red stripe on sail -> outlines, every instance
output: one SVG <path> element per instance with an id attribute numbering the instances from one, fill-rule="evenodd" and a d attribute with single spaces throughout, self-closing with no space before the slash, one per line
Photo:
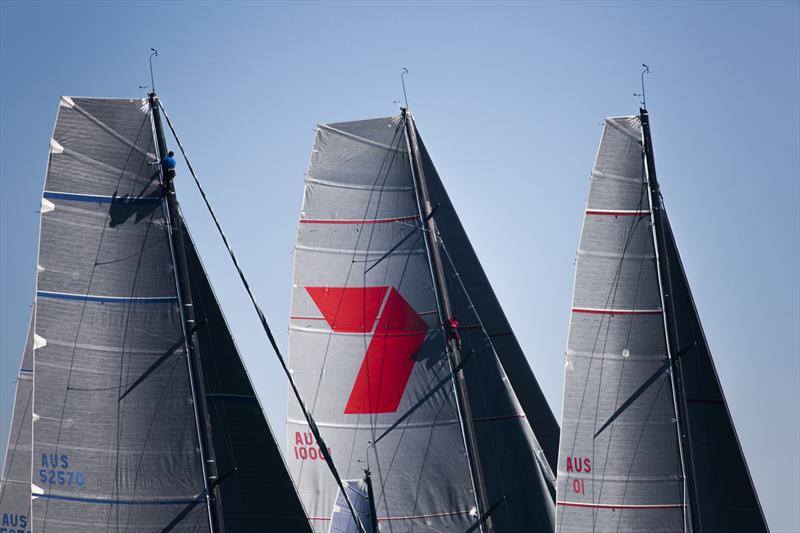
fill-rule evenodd
<path id="1" fill-rule="evenodd" d="M 611 504 L 601 504 L 561 501 L 557 501 L 557 506 L 605 509 L 641 510 L 662 509 L 668 509 L 683 508 L 684 504 Z"/>
<path id="2" fill-rule="evenodd" d="M 571 311 L 575 313 L 596 314 L 625 315 L 658 315 L 662 314 L 662 309 L 636 310 L 614 309 L 606 309 L 584 308 L 573 307 Z"/>

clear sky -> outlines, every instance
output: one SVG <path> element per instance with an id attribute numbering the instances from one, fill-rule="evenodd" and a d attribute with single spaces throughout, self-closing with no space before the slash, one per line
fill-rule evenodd
<path id="1" fill-rule="evenodd" d="M 564 357 L 575 257 L 590 174 L 604 117 L 637 113 L 640 63 L 651 65 L 647 89 L 659 176 L 686 269 L 747 460 L 773 531 L 800 532 L 800 213 L 800 2 L 623 3 L 315 3 L 0 2 L 0 254 L 0 447 L 5 448 L 15 379 L 34 291 L 39 199 L 59 95 L 141 97 L 148 82 L 148 48 L 159 48 L 155 83 L 282 345 L 286 345 L 294 238 L 315 124 L 397 114 L 402 66 L 409 68 L 408 95 L 421 132 L 498 295 L 556 415 L 560 415 Z M 277 437 L 283 442 L 287 387 L 252 310 L 184 168 L 179 168 L 178 187 L 183 209 Z"/>

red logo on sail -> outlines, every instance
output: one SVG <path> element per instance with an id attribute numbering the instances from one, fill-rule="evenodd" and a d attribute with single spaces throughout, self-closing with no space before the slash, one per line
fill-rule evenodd
<path id="1" fill-rule="evenodd" d="M 323 287 L 306 287 L 307 291 L 334 332 L 345 333 L 373 333 L 372 337 L 345 409 L 345 414 L 371 414 L 396 412 L 414 366 L 414 357 L 427 335 L 428 326 L 394 287 L 335 288 Z"/>

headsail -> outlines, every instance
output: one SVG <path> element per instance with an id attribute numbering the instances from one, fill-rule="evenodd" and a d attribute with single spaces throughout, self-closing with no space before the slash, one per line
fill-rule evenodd
<path id="1" fill-rule="evenodd" d="M 148 163 L 156 160 L 151 119 L 146 103 L 140 100 L 64 98 L 61 103 L 52 142 L 42 207 L 35 331 L 36 338 L 33 446 L 33 480 L 43 491 L 33 499 L 34 530 L 54 533 L 79 530 L 106 531 L 209 531 L 196 427 L 173 268 L 157 168 Z"/>
<path id="2" fill-rule="evenodd" d="M 555 472 L 558 452 L 559 426 L 540 387 L 494 292 L 427 151 L 420 139 L 425 170 L 428 179 L 432 204 L 435 208 L 437 226 L 452 262 L 448 261 L 448 265 L 456 269 L 464 285 L 469 288 L 469 296 L 488 333 L 498 358 L 519 401 L 553 472 Z M 454 293 L 459 294 L 463 291 L 455 287 Z"/>
<path id="3" fill-rule="evenodd" d="M 766 532 L 768 527 L 739 442 L 694 302 L 668 218 L 662 204 L 664 252 L 668 275 L 667 285 L 674 310 L 671 325 L 672 344 L 680 355 L 678 365 L 681 376 L 685 439 L 686 452 L 691 454 L 691 470 L 687 477 L 692 493 L 690 512 L 695 531 L 710 532 L 724 532 L 739 531 L 751 533 Z"/>
<path id="4" fill-rule="evenodd" d="M 294 376 L 344 478 L 362 478 L 364 468 L 371 468 L 379 523 L 386 522 L 397 532 L 417 528 L 463 532 L 475 523 L 475 502 L 450 372 L 436 306 L 402 124 L 398 117 L 319 126 L 307 178 L 295 255 L 295 267 L 288 353 Z M 338 492 L 295 401 L 290 395 L 288 428 L 289 466 L 316 532 L 326 532 Z"/>
<path id="5" fill-rule="evenodd" d="M 197 336 L 204 373 L 206 397 L 209 408 L 218 471 L 221 481 L 219 486 L 226 533 L 246 533 L 268 529 L 277 531 L 296 532 L 311 531 L 310 527 L 283 458 L 266 419 L 198 254 L 187 230 L 185 237 L 189 275 L 197 325 Z"/>
<path id="6" fill-rule="evenodd" d="M 419 138 L 426 180 L 429 186 L 436 224 L 445 257 L 444 264 L 453 311 L 459 322 L 465 377 L 478 443 L 479 456 L 487 492 L 488 504 L 495 532 L 552 532 L 554 527 L 554 471 L 559 428 L 484 272 L 426 149 Z"/>
<path id="7" fill-rule="evenodd" d="M 652 230 L 647 181 L 643 165 L 639 117 L 607 118 L 593 171 L 578 256 L 571 321 L 566 356 L 564 397 L 558 471 L 557 532 L 607 531 L 684 531 L 684 494 L 676 418 Z"/>
<path id="8" fill-rule="evenodd" d="M 33 316 L 31 321 L 17 379 L 15 397 L 7 448 L 0 483 L 0 531 L 31 533 L 30 515 L 31 493 L 31 439 L 33 372 Z"/>

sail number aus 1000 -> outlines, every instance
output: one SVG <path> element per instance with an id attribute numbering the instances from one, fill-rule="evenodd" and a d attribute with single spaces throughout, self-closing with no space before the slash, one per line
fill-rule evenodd
<path id="1" fill-rule="evenodd" d="M 293 449 L 296 460 L 324 460 L 321 448 L 316 443 L 311 432 L 295 432 L 295 445 Z M 330 449 L 328 449 L 328 453 L 330 454 Z"/>

